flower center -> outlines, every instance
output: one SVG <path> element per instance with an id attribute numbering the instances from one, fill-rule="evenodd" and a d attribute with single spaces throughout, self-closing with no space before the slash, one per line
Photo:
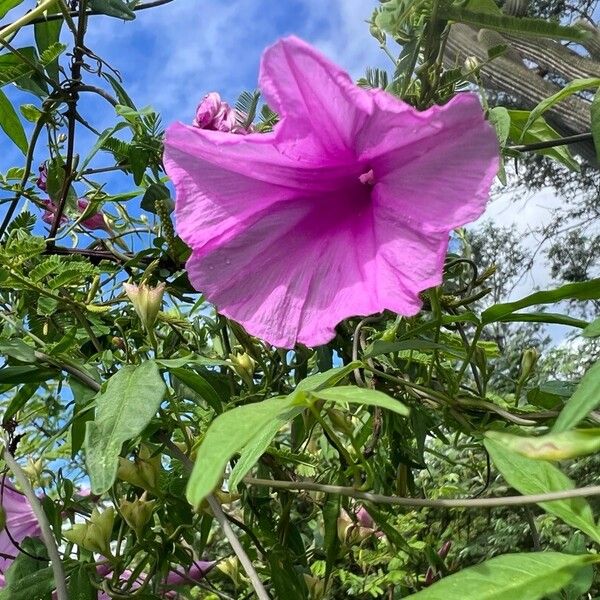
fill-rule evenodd
<path id="1" fill-rule="evenodd" d="M 360 175 L 358 179 L 363 185 L 372 186 L 374 185 L 375 181 L 373 170 L 374 169 L 369 169 L 369 170 Z"/>

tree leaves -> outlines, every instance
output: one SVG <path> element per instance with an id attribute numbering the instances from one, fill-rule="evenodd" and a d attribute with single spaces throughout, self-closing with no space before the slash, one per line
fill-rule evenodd
<path id="1" fill-rule="evenodd" d="M 124 442 L 133 438 L 140 434 L 158 410 L 165 394 L 166 386 L 154 361 L 147 361 L 136 367 L 127 365 L 110 378 L 105 389 L 95 398 L 96 410 L 96 419 L 87 423 L 85 443 L 86 463 L 90 477 L 93 493 L 101 494 L 108 490 L 115 480 L 118 464 L 118 457 Z"/>
<path id="2" fill-rule="evenodd" d="M 473 598 L 479 600 L 538 600 L 560 590 L 569 584 L 581 569 L 600 560 L 594 555 L 572 555 L 553 552 L 507 554 L 493 558 L 477 566 L 468 568 L 442 579 L 430 587 L 410 596 L 413 600 L 464 600 Z"/>

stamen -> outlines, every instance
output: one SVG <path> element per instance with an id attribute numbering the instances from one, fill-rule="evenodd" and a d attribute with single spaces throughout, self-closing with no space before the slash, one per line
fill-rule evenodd
<path id="1" fill-rule="evenodd" d="M 367 185 L 371 186 L 374 185 L 375 181 L 374 176 L 373 169 L 369 169 L 369 170 L 359 176 L 359 180 L 363 185 Z"/>

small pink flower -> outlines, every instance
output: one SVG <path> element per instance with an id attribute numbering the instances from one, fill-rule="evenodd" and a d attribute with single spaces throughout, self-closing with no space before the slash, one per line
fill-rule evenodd
<path id="1" fill-rule="evenodd" d="M 194 250 L 186 266 L 190 280 L 225 315 L 241 323 L 251 333 L 277 346 L 291 349 L 298 341 L 311 347 L 326 343 L 334 337 L 336 324 L 347 317 L 374 314 L 387 308 L 403 316 L 417 315 L 422 305 L 420 292 L 440 284 L 450 231 L 478 218 L 484 210 L 499 161 L 498 142 L 475 94 L 461 93 L 446 104 L 420 112 L 383 90 L 366 90 L 356 86 L 345 72 L 301 40 L 290 36 L 264 51 L 258 80 L 267 104 L 282 117 L 271 133 L 236 136 L 177 123 L 167 128 L 164 165 L 176 189 L 176 215 L 178 235 Z"/>
<path id="2" fill-rule="evenodd" d="M 40 528 L 36 517 L 26 497 L 8 484 L 0 482 L 0 504 L 5 513 L 6 523 L 0 534 L 0 575 L 1 573 L 0 587 L 4 586 L 4 575 L 15 557 L 19 554 L 19 549 L 14 543 L 18 544 L 28 537 L 34 537 L 40 535 Z"/>
<path id="3" fill-rule="evenodd" d="M 222 101 L 220 95 L 214 92 L 207 94 L 197 108 L 193 126 L 198 128 L 226 132 L 231 132 L 236 126 L 236 111 L 230 107 L 227 102 Z"/>
<path id="4" fill-rule="evenodd" d="M 86 229 L 91 231 L 96 230 L 102 230 L 110 232 L 111 230 L 104 220 L 104 215 L 100 212 L 95 212 L 81 222 L 80 225 Z M 42 201 L 46 208 L 42 216 L 42 220 L 46 223 L 52 225 L 57 208 L 57 206 L 50 198 Z M 89 201 L 83 198 L 77 199 L 77 208 L 79 213 L 83 213 L 89 205 Z M 65 224 L 70 219 L 63 213 L 60 219 L 60 225 Z"/>

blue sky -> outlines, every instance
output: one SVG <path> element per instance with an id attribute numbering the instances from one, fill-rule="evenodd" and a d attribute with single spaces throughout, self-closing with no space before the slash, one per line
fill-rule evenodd
<path id="1" fill-rule="evenodd" d="M 103 16 L 90 17 L 85 44 L 121 74 L 125 88 L 139 107 L 151 105 L 162 117 L 164 127 L 174 120 L 191 121 L 198 103 L 207 92 L 217 91 L 232 104 L 243 90 L 256 88 L 260 57 L 263 50 L 283 35 L 295 34 L 313 44 L 357 78 L 370 66 L 390 67 L 391 63 L 370 35 L 366 22 L 378 0 L 231 0 L 175 0 L 168 5 L 138 12 L 136 20 L 129 22 Z M 113 108 L 95 96 L 83 95 L 79 105 L 84 116 L 97 129 L 101 130 L 116 123 Z M 7 138 L 0 134 L 0 171 L 23 164 L 23 156 Z M 96 178 L 107 183 L 108 193 L 130 191 L 132 184 L 130 179 L 112 175 Z M 77 151 L 83 156 L 94 141 L 85 129 L 77 127 Z M 5 91 L 14 102 L 40 104 L 38 99 L 9 86 Z M 17 48 L 34 44 L 32 27 L 21 30 L 12 42 Z M 32 0 L 27 0 L 4 18 L 3 23 L 10 22 L 35 4 Z M 100 153 L 91 166 L 110 165 L 110 156 Z M 40 143 L 34 163 L 34 168 L 46 158 L 45 147 Z M 94 75 L 84 73 L 86 83 L 108 86 Z M 63 26 L 64 43 L 72 43 L 69 30 Z M 61 64 L 68 67 L 68 56 L 62 55 Z M 31 132 L 31 124 L 25 123 L 27 132 Z"/>
<path id="2" fill-rule="evenodd" d="M 174 120 L 191 121 L 197 104 L 208 91 L 216 91 L 233 104 L 239 92 L 256 88 L 259 62 L 263 49 L 282 36 L 296 34 L 316 46 L 356 78 L 363 74 L 367 66 L 390 68 L 391 63 L 370 35 L 366 22 L 378 0 L 202 0 L 174 0 L 171 4 L 137 13 L 136 21 L 127 22 L 99 15 L 90 19 L 86 45 L 120 72 L 126 88 L 138 106 L 150 105 L 161 114 L 165 126 Z M 559 201 L 553 194 L 545 192 L 520 204 L 518 208 L 506 198 L 492 202 L 482 219 L 492 218 L 499 224 L 516 223 L 526 234 L 532 223 L 537 224 L 548 216 L 547 208 Z M 100 131 L 116 122 L 112 107 L 103 101 L 88 95 L 82 101 L 82 113 Z M 536 285 L 544 287 L 550 284 L 546 268 L 540 263 L 512 295 L 517 297 L 528 293 Z M 23 156 L 4 136 L 0 135 L 0 171 L 23 163 Z M 131 190 L 132 184 L 129 178 L 111 176 L 105 178 L 108 193 Z M 83 155 L 93 140 L 82 127 L 78 129 L 78 151 Z M 32 28 L 25 28 L 12 42 L 18 47 L 32 44 Z M 39 103 L 35 97 L 5 88 L 12 98 L 21 102 Z M 7 23 L 34 4 L 34 0 L 27 0 L 3 19 Z M 110 165 L 110 156 L 99 154 L 92 166 Z M 47 157 L 41 145 L 34 163 L 38 164 Z M 98 84 L 100 80 L 90 74 L 85 74 L 86 82 Z M 62 63 L 67 66 L 67 57 L 63 56 Z"/>

